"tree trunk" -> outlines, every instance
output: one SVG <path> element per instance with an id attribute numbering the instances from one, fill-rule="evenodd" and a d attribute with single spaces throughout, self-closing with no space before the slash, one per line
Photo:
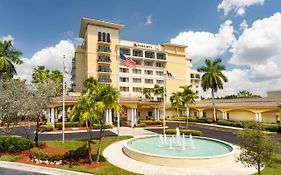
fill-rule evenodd
<path id="1" fill-rule="evenodd" d="M 35 141 L 35 146 L 38 147 L 39 145 L 38 140 L 39 140 L 38 136 L 39 137 L 38 133 L 39 129 L 39 115 L 37 115 L 36 124 L 36 129 L 34 141 Z"/>
<path id="2" fill-rule="evenodd" d="M 211 90 L 212 96 L 212 100 L 213 114 L 213 122 L 216 122 L 217 121 L 216 114 L 215 104 L 214 95 L 214 90 L 213 89 Z"/>
<path id="3" fill-rule="evenodd" d="M 261 175 L 261 170 L 259 169 L 261 169 L 259 161 L 257 164 L 258 168 L 257 166 L 258 171 L 258 175 Z"/>
<path id="4" fill-rule="evenodd" d="M 96 162 L 98 163 L 100 160 L 100 155 L 101 145 L 103 134 L 103 123 L 101 118 L 100 120 L 100 136 L 98 145 L 97 156 Z"/>
<path id="5" fill-rule="evenodd" d="M 188 129 L 188 124 L 189 110 L 189 106 L 187 104 L 186 109 L 186 118 L 187 116 L 186 123 L 186 129 Z"/>
<path id="6" fill-rule="evenodd" d="M 91 139 L 92 141 L 91 134 L 92 136 L 91 132 L 92 130 L 91 129 L 91 125 L 89 128 L 88 123 L 88 121 L 86 121 L 86 126 L 88 133 L 88 156 L 90 163 L 92 163 L 91 148 Z"/>

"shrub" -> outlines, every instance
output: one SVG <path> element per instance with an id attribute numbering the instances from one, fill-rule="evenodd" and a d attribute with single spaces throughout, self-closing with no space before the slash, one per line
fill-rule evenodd
<path id="1" fill-rule="evenodd" d="M 36 147 L 35 147 L 31 149 L 30 150 L 30 158 L 32 159 L 36 159 L 44 161 L 49 161 L 53 162 L 62 160 L 64 155 L 58 154 L 51 154 L 45 153 L 40 149 Z"/>
<path id="2" fill-rule="evenodd" d="M 186 121 L 187 119 L 187 117 L 172 117 L 174 118 L 169 118 L 166 120 L 175 121 Z"/>
<path id="3" fill-rule="evenodd" d="M 138 127 L 146 127 L 148 125 L 145 123 L 142 123 L 138 124 Z"/>
<path id="4" fill-rule="evenodd" d="M 145 123 L 147 125 L 162 125 L 162 121 L 156 120 L 139 120 L 139 123 Z"/>
<path id="5" fill-rule="evenodd" d="M 53 131 L 53 129 L 52 125 L 41 125 L 39 128 L 39 132 L 44 132 Z"/>
<path id="6" fill-rule="evenodd" d="M 278 124 L 262 124 L 262 127 L 266 130 L 272 132 L 278 132 L 280 127 Z"/>
<path id="7" fill-rule="evenodd" d="M 236 122 L 232 122 L 232 126 L 234 127 L 238 127 L 243 128 L 244 127 L 244 123 L 240 121 L 234 121 Z"/>
<path id="8" fill-rule="evenodd" d="M 103 129 L 110 129 L 114 127 L 113 125 L 109 124 L 104 124 L 103 127 Z M 93 129 L 100 129 L 100 124 L 93 124 Z"/>
<path id="9" fill-rule="evenodd" d="M 217 123 L 218 125 L 231 126 L 232 126 L 232 122 L 231 121 L 223 120 L 218 120 Z"/>
<path id="10" fill-rule="evenodd" d="M 9 152 L 17 152 L 29 149 L 33 146 L 30 140 L 23 138 L 18 137 L 4 136 L 0 136 L 0 153 Z"/>
<path id="11" fill-rule="evenodd" d="M 70 151 L 66 153 L 65 153 L 63 157 L 64 161 L 77 161 L 88 156 L 88 149 L 86 145 L 82 145 L 84 146 L 80 147 L 75 150 Z"/>
<path id="12" fill-rule="evenodd" d="M 79 122 L 65 122 L 65 128 L 70 127 L 80 127 L 81 126 Z M 63 123 L 61 122 L 57 122 L 55 125 L 55 127 L 59 129 L 60 131 L 62 128 Z"/>
<path id="13" fill-rule="evenodd" d="M 203 135 L 201 131 L 193 130 L 184 129 L 180 129 L 180 133 L 182 134 L 189 135 L 190 134 L 196 136 L 202 136 Z M 167 134 L 176 134 L 176 129 L 166 129 L 165 132 Z"/>

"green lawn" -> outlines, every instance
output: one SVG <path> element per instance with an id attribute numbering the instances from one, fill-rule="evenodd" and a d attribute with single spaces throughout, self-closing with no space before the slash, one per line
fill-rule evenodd
<path id="1" fill-rule="evenodd" d="M 77 171 L 86 172 L 95 174 L 100 175 L 136 175 L 135 173 L 129 172 L 113 165 L 108 162 L 102 157 L 101 159 L 102 163 L 102 166 L 97 168 L 89 168 L 84 166 L 78 165 L 68 166 L 70 165 L 65 165 L 61 168 L 65 169 Z M 44 142 L 47 146 L 55 148 L 61 148 L 69 150 L 74 150 L 82 146 L 86 143 L 86 140 L 66 140 L 64 144 L 60 141 L 48 141 Z M 101 152 L 102 151 L 108 146 L 114 142 L 127 139 L 132 138 L 131 136 L 121 136 L 119 137 L 105 137 L 102 142 L 101 148 Z M 98 142 L 97 140 L 94 140 L 95 144 L 92 147 L 93 150 L 97 150 Z"/>
<path id="2" fill-rule="evenodd" d="M 15 155 L 3 155 L 1 156 L 0 157 L 0 161 L 4 161 L 15 162 L 21 158 Z"/>
<path id="3" fill-rule="evenodd" d="M 270 168 L 268 165 L 265 169 L 263 169 L 261 174 L 264 175 L 280 175 L 281 173 L 281 154 L 274 154 L 273 158 L 273 162 Z M 255 175 L 259 174 L 257 173 L 253 174 Z"/>

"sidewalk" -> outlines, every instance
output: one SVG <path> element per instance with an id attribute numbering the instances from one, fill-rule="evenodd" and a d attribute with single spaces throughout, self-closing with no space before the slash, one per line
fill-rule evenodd
<path id="1" fill-rule="evenodd" d="M 145 135 L 155 135 L 156 133 L 149 131 L 144 128 L 136 128 L 124 127 L 120 127 L 119 130 L 119 134 L 120 136 L 129 135 L 133 136 L 133 137 Z M 116 127 L 115 127 L 112 129 L 109 130 L 113 132 L 116 134 L 118 134 L 117 132 L 118 128 Z"/>

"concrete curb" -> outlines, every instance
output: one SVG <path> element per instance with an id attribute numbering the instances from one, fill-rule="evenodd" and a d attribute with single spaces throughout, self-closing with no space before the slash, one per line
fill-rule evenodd
<path id="1" fill-rule="evenodd" d="M 83 133 L 88 131 L 86 130 L 76 130 L 72 131 L 66 131 L 64 132 L 65 134 L 70 133 Z M 44 135 L 51 134 L 62 134 L 62 131 L 56 131 L 54 132 L 44 132 L 40 133 L 39 131 L 39 134 L 43 135 L 46 134 Z M 97 131 L 99 131 L 99 129 L 93 129 L 92 132 Z M 104 131 L 109 130 L 111 129 L 104 129 Z"/>
<path id="2" fill-rule="evenodd" d="M 0 167 L 3 168 L 18 170 L 23 171 L 44 174 L 52 175 L 56 174 L 57 175 L 93 175 L 93 174 L 78 172 L 77 172 L 66 170 L 55 168 L 51 168 L 40 166 L 25 164 L 21 163 L 9 162 L 4 161 L 0 161 Z"/>

